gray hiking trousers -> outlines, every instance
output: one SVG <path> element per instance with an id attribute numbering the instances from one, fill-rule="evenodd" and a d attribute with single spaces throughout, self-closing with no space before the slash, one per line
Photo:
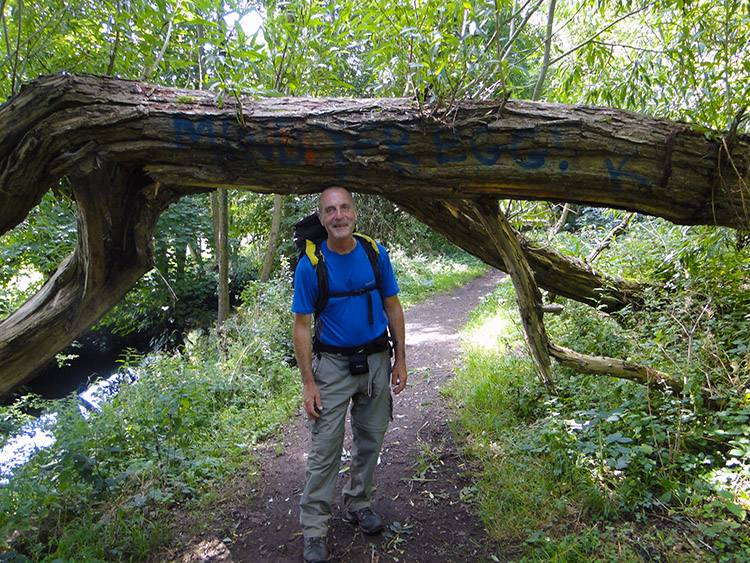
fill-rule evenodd
<path id="1" fill-rule="evenodd" d="M 304 537 L 321 537 L 327 534 L 336 479 L 339 473 L 347 410 L 351 401 L 351 421 L 353 440 L 349 479 L 343 491 L 345 509 L 354 511 L 369 506 L 373 487 L 373 476 L 386 430 L 392 417 L 392 398 L 390 388 L 390 377 L 391 365 L 388 350 L 368 356 L 369 373 L 354 376 L 349 373 L 348 358 L 339 354 L 322 353 L 320 359 L 314 359 L 313 374 L 321 396 L 322 410 L 319 419 L 310 421 L 311 435 L 311 447 L 306 466 L 306 485 L 300 501 L 300 522 Z"/>

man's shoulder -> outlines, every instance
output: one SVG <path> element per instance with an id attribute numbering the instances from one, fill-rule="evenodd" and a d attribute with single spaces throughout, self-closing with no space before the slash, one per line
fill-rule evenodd
<path id="1" fill-rule="evenodd" d="M 295 280 L 295 285 L 300 282 L 305 284 L 309 282 L 313 283 L 317 276 L 316 269 L 307 255 L 304 255 L 299 258 L 298 262 L 295 268 L 294 276 Z"/>
<path id="2" fill-rule="evenodd" d="M 387 255 L 387 252 L 384 246 L 379 242 L 373 238 L 368 235 L 361 233 L 355 233 L 354 236 L 362 247 L 367 250 L 372 249 L 376 249 L 378 254 L 383 255 Z"/>

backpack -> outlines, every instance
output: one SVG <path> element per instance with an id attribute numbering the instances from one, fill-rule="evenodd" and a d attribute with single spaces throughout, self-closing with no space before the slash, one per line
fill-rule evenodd
<path id="1" fill-rule="evenodd" d="M 380 292 L 382 299 L 382 279 L 379 268 L 378 258 L 379 250 L 376 243 L 371 237 L 354 232 L 354 237 L 360 242 L 365 251 L 375 275 L 376 287 L 368 289 L 364 288 L 348 292 L 330 293 L 329 288 L 328 272 L 321 248 L 322 242 L 327 239 L 328 234 L 319 219 L 317 212 L 313 212 L 294 225 L 293 238 L 298 263 L 304 255 L 309 258 L 316 272 L 319 290 L 318 297 L 314 306 L 315 330 L 316 339 L 318 339 L 320 330 L 319 322 L 320 316 L 327 304 L 330 297 L 341 297 L 368 294 L 368 318 L 371 325 L 374 321 L 370 292 L 376 289 Z"/>

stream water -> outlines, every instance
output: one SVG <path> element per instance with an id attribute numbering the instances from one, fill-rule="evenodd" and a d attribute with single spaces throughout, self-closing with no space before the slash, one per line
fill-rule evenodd
<path id="1" fill-rule="evenodd" d="M 80 355 L 61 367 L 54 365 L 49 367 L 23 388 L 25 392 L 38 395 L 45 399 L 57 399 L 72 396 L 78 397 L 80 414 L 86 419 L 100 405 L 102 401 L 115 392 L 122 377 L 128 377 L 127 373 L 118 373 L 119 364 L 122 348 L 108 346 L 104 347 L 98 346 L 76 352 Z M 55 413 L 48 413 L 38 417 L 23 427 L 19 433 L 9 439 L 0 451 L 0 486 L 8 483 L 13 474 L 13 470 L 27 461 L 38 450 L 52 445 L 55 441 L 54 432 L 57 417 Z"/>

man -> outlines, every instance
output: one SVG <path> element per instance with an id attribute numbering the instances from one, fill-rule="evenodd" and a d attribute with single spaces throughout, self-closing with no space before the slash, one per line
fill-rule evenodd
<path id="1" fill-rule="evenodd" d="M 295 272 L 295 289 L 292 310 L 295 314 L 293 335 L 295 354 L 302 376 L 304 408 L 311 422 L 311 447 L 306 467 L 306 485 L 300 501 L 300 518 L 304 539 L 304 561 L 310 563 L 328 560 L 326 539 L 335 484 L 338 475 L 343 442 L 346 413 L 350 403 L 353 441 L 349 481 L 344 490 L 344 520 L 371 534 L 381 532 L 384 527 L 381 517 L 370 508 L 373 477 L 386 429 L 392 416 L 392 392 L 398 394 L 405 388 L 407 380 L 404 343 L 405 329 L 403 311 L 397 295 L 399 289 L 386 250 L 379 244 L 377 257 L 382 284 L 379 291 L 374 271 L 362 242 L 353 235 L 357 215 L 351 194 L 342 187 L 329 187 L 320 195 L 318 215 L 329 236 L 320 246 L 328 274 L 329 300 L 318 321 L 314 350 L 311 334 L 311 320 L 318 291 L 317 274 L 308 256 L 301 259 Z M 391 332 L 394 360 L 392 367 L 387 339 L 382 339 L 387 327 Z M 369 354 L 351 354 L 364 349 Z"/>

